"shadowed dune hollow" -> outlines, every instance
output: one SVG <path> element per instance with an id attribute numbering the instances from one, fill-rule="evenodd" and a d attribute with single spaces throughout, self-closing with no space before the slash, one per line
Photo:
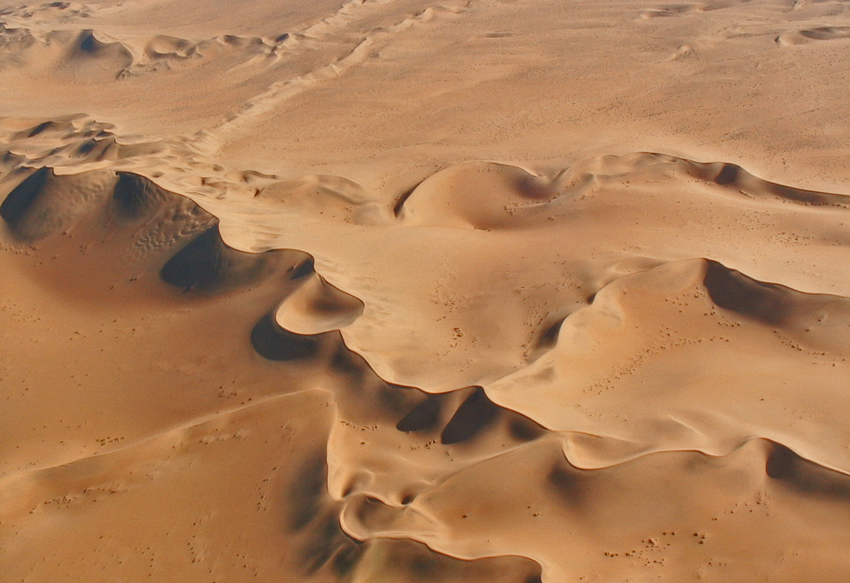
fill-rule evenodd
<path id="1" fill-rule="evenodd" d="M 173 512 L 173 536 L 210 537 L 222 520 L 254 520 L 243 513 L 262 511 L 260 540 L 243 542 L 242 560 L 256 572 L 320 580 L 441 580 L 573 581 L 591 572 L 622 576 L 638 564 L 687 576 L 699 564 L 722 564 L 725 580 L 743 580 L 742 565 L 764 564 L 791 539 L 819 545 L 832 573 L 845 573 L 850 477 L 846 427 L 850 298 L 759 281 L 694 250 L 723 248 L 727 235 L 691 238 L 671 255 L 631 256 L 621 250 L 641 235 L 617 225 L 619 244 L 597 252 L 595 264 L 557 253 L 567 275 L 580 264 L 581 277 L 537 296 L 545 311 L 511 321 L 516 300 L 503 293 L 494 304 L 450 295 L 410 293 L 431 278 L 448 283 L 447 256 L 384 270 L 379 285 L 367 261 L 365 278 L 344 266 L 352 253 L 368 253 L 378 238 L 404 252 L 402 240 L 431 238 L 432 252 L 463 241 L 500 248 L 499 234 L 557 232 L 581 221 L 604 233 L 607 219 L 595 212 L 600 199 L 628 213 L 643 212 L 641 231 L 657 219 L 642 203 L 663 193 L 709 205 L 719 215 L 750 204 L 805 223 L 815 212 L 821 241 L 847 256 L 830 221 L 847 220 L 843 196 L 801 191 L 761 181 L 736 167 L 643 154 L 587 162 L 548 179 L 508 165 L 472 164 L 441 171 L 422 183 L 382 219 L 360 224 L 354 202 L 330 221 L 367 239 L 364 249 L 344 237 L 341 246 L 308 233 L 311 221 L 277 199 L 291 218 L 279 240 L 312 253 L 282 248 L 250 253 L 224 243 L 233 229 L 193 202 L 133 173 L 103 170 L 63 176 L 46 167 L 9 174 L 0 212 L 5 224 L 6 276 L 26 282 L 7 293 L 6 310 L 44 296 L 42 317 L 15 323 L 22 331 L 38 322 L 88 322 L 71 337 L 113 330 L 108 355 L 94 356 L 98 343 L 51 343 L 22 358 L 53 358 L 85 378 L 115 364 L 113 383 L 130 385 L 101 418 L 96 449 L 87 443 L 86 401 L 101 391 L 93 381 L 55 395 L 56 368 L 26 375 L 25 397 L 7 390 L 7 398 L 37 400 L 39 413 L 71 428 L 64 449 L 43 447 L 7 464 L 0 485 L 5 492 L 1 522 L 12 572 L 48 572 L 88 543 L 46 554 L 37 565 L 22 545 L 29 528 L 65 518 L 101 532 L 116 516 L 153 504 L 169 506 L 175 488 L 217 505 L 219 496 L 245 496 L 254 511 L 221 497 L 226 511 L 198 515 L 190 503 Z M 778 580 L 799 580 L 810 561 L 804 554 L 784 562 Z M 191 564 L 226 574 L 221 559 L 193 551 Z M 261 559 L 264 536 L 281 541 L 274 564 Z M 527 282 L 550 274 L 538 271 L 545 252 L 524 265 Z M 499 272 L 466 274 L 476 286 L 497 285 Z M 230 464 L 243 469 L 223 487 L 210 482 Z M 384 321 L 389 318 L 429 339 L 420 344 Z M 428 312 L 436 305 L 450 315 L 448 339 L 439 335 L 445 323 Z M 508 252 L 491 256 L 504 270 L 517 269 Z M 471 357 L 489 366 L 469 369 L 457 364 Z M 625 176 L 638 192 L 621 199 Z M 487 337 L 487 324 L 497 320 L 506 328 Z M 189 372 L 188 365 L 215 369 L 212 376 Z M 140 534 L 111 531 L 127 545 Z M 136 328 L 111 316 L 128 310 Z M 203 448 L 229 446 L 211 459 Z M 764 253 L 787 253 L 781 240 Z M 139 397 L 162 411 L 150 416 Z M 232 377 L 231 385 L 208 385 Z"/>
<path id="2" fill-rule="evenodd" d="M 850 3 L 846 0 L 711 0 L 678 3 L 521 0 L 205 0 L 0 2 L 0 506 L 0 583 L 247 583 L 253 581 L 293 583 L 846 583 L 850 578 L 850 206 L 846 145 L 850 139 Z"/>

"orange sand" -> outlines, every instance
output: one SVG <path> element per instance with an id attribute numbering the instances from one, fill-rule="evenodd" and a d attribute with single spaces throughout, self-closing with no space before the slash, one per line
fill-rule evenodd
<path id="1" fill-rule="evenodd" d="M 843 0 L 731 0 L 658 5 L 636 1 L 452 0 L 248 1 L 99 0 L 21 5 L 0 0 L 0 514 L 0 583 L 153 581 L 189 583 L 294 582 L 846 582 L 850 574 L 850 180 L 848 176 L 850 3 Z"/>

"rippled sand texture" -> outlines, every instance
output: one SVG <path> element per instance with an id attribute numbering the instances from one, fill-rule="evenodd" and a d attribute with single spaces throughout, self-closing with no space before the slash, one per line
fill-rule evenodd
<path id="1" fill-rule="evenodd" d="M 0 1 L 0 455 L 0 582 L 499 582 L 847 582 L 850 577 L 850 183 L 846 167 L 850 134 L 850 1 L 763 0 L 687 3 L 548 1 L 295 0 L 54 2 L 24 5 Z"/>

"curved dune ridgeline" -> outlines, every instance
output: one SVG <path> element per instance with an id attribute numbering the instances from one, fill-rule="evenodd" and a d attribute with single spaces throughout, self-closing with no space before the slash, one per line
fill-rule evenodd
<path id="1" fill-rule="evenodd" d="M 80 581 L 380 583 L 845 582 L 850 576 L 850 183 L 845 169 L 850 128 L 845 71 L 850 5 L 843 1 L 735 0 L 679 4 L 468 0 L 430 4 L 419 0 L 126 2 L 6 4 L 0 4 L 0 311 L 0 582 Z"/>
<path id="2" fill-rule="evenodd" d="M 38 488 L 67 488 L 66 508 L 96 500 L 95 487 L 116 493 L 137 488 L 124 469 L 92 470 L 70 483 L 60 473 L 40 487 L 32 479 L 56 468 L 121 458 L 124 468 L 153 463 L 165 442 L 195 460 L 185 432 L 202 432 L 198 443 L 238 442 L 256 434 L 254 417 L 297 398 L 323 404 L 325 424 L 304 426 L 319 473 L 310 489 L 277 478 L 278 493 L 257 503 L 266 511 L 293 512 L 311 499 L 316 508 L 276 535 L 288 541 L 279 552 L 295 574 L 348 577 L 377 568 L 371 555 L 386 541 L 402 539 L 431 548 L 421 559 L 442 576 L 471 576 L 480 564 L 468 562 L 456 573 L 440 555 L 485 565 L 504 555 L 518 574 L 536 564 L 545 580 L 566 581 L 588 571 L 626 573 L 637 562 L 685 577 L 697 562 L 734 553 L 742 564 L 764 564 L 783 543 L 776 530 L 826 529 L 817 544 L 834 549 L 830 569 L 841 569 L 842 520 L 850 509 L 850 465 L 843 435 L 850 319 L 850 298 L 823 292 L 820 278 L 811 279 L 808 292 L 754 279 L 712 258 L 736 264 L 731 233 L 797 224 L 813 235 L 802 245 L 765 237 L 759 257 L 766 265 L 811 264 L 848 254 L 848 246 L 834 238 L 847 214 L 844 196 L 801 191 L 764 182 L 729 168 L 654 154 L 592 160 L 548 179 L 511 166 L 478 163 L 442 171 L 413 190 L 397 212 L 375 210 L 367 222 L 355 220 L 370 199 L 348 200 L 349 183 L 324 178 L 322 195 L 308 207 L 279 187 L 263 213 L 212 216 L 194 203 L 135 174 L 99 170 L 61 177 L 48 167 L 28 172 L 0 204 L 8 247 L 23 252 L 11 265 L 43 292 L 70 301 L 77 316 L 101 321 L 135 303 L 159 323 L 129 329 L 113 326 L 112 360 L 126 350 L 169 351 L 136 360 L 134 384 L 103 420 L 98 449 L 83 453 L 89 410 L 72 414 L 45 384 L 38 405 L 76 427 L 78 453 L 69 457 L 43 447 L 33 468 L 11 467 L 3 482 L 28 494 L 5 510 L 12 520 L 39 506 Z M 174 351 L 167 330 L 189 316 L 217 321 L 203 330 L 184 324 L 180 335 L 202 335 L 224 359 L 211 368 L 192 345 Z M 144 407 L 124 411 L 122 403 L 145 392 L 184 409 L 152 420 Z M 714 222 L 694 223 L 675 248 L 657 237 L 664 225 L 710 211 Z M 237 250 L 255 233 L 280 241 L 259 254 Z M 235 379 L 213 391 L 202 378 L 228 371 Z M 742 543 L 740 530 L 765 529 L 757 546 Z M 148 363 L 173 373 L 164 393 Z M 99 343 L 70 351 L 78 364 Z M 81 382 L 78 400 L 100 388 Z M 763 219 L 735 227 L 747 211 Z M 420 547 L 395 545 L 393 553 L 409 553 Z M 174 424 L 191 409 L 191 425 Z M 789 562 L 789 579 L 804 564 Z M 563 547 L 580 551 L 565 562 Z M 240 418 L 243 428 L 221 432 Z M 651 494 L 663 482 L 664 498 Z M 291 503 L 279 498 L 292 487 Z"/>

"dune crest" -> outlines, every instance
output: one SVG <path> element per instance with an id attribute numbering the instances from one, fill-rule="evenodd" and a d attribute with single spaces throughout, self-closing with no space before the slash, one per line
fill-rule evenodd
<path id="1" fill-rule="evenodd" d="M 338 558 L 354 570 L 371 568 L 366 555 L 343 550 L 347 536 L 374 544 L 403 537 L 465 561 L 505 555 L 526 557 L 541 566 L 544 581 L 563 581 L 589 569 L 620 576 L 632 567 L 599 559 L 562 563 L 558 547 L 607 549 L 602 558 L 632 557 L 685 574 L 694 560 L 691 552 L 652 530 L 697 531 L 696 545 L 710 539 L 739 546 L 736 521 L 715 525 L 717 505 L 764 504 L 790 512 L 793 496 L 846 511 L 850 468 L 841 428 L 850 328 L 850 299 L 836 294 L 800 292 L 780 284 L 760 282 L 715 260 L 680 258 L 714 249 L 714 257 L 735 258 L 724 230 L 715 241 L 706 230 L 669 255 L 644 249 L 645 257 L 622 251 L 647 240 L 642 231 L 655 220 L 648 203 L 669 183 L 673 204 L 689 203 L 683 218 L 702 205 L 721 220 L 744 208 L 773 210 L 770 217 L 819 225 L 821 236 L 798 250 L 800 261 L 835 243 L 833 221 L 846 216 L 845 197 L 774 185 L 725 164 L 703 164 L 654 153 L 592 159 L 547 178 L 517 167 L 487 163 L 466 164 L 434 174 L 392 208 L 382 207 L 356 183 L 332 176 L 271 183 L 253 200 L 268 212 L 241 216 L 239 202 L 217 219 L 191 201 L 133 173 L 96 170 L 62 177 L 46 166 L 15 182 L 0 206 L 11 243 L 62 250 L 64 237 L 89 239 L 89 253 L 124 251 L 135 274 L 197 298 L 237 297 L 252 290 L 282 290 L 267 296 L 265 313 L 255 310 L 241 341 L 267 362 L 316 377 L 304 385 L 331 397 L 335 407 L 326 436 L 327 508 L 314 520 L 339 520 Z M 703 466 L 701 487 L 736 483 L 725 495 L 666 520 L 640 513 L 627 520 L 643 528 L 642 550 L 621 550 L 633 534 L 595 529 L 593 516 L 611 503 L 600 492 L 624 481 L 691 472 Z M 470 251 L 459 242 L 502 250 L 499 260 L 526 259 L 517 264 L 536 296 L 499 294 L 483 305 L 480 295 L 463 297 L 454 261 Z M 580 229 L 591 220 L 588 242 L 615 228 L 617 244 L 590 254 L 576 240 L 529 258 L 517 239 Z M 268 251 L 249 254 L 227 244 L 234 220 L 244 228 L 263 230 Z M 372 264 L 370 254 L 387 259 L 386 248 L 402 254 L 427 239 L 433 258 L 412 266 Z M 489 329 L 479 309 L 508 316 L 524 306 L 547 308 Z M 640 228 L 628 230 L 617 215 L 594 214 L 620 205 L 643 212 Z M 541 286 L 554 256 L 561 273 L 583 273 L 572 285 Z M 477 501 L 464 487 L 509 474 L 515 476 Z M 428 275 L 454 285 L 411 294 L 410 283 Z M 39 489 L 14 472 L 6 475 L 4 489 L 24 492 Z M 524 546 L 522 531 L 535 524 L 552 544 Z M 357 236 L 363 245 L 337 245 L 327 237 L 329 227 Z M 505 285 L 496 271 L 468 280 L 473 287 Z M 763 249 L 787 259 L 788 242 L 779 238 Z M 481 503 L 507 514 L 477 523 Z M 737 560 L 763 561 L 761 552 L 747 545 Z M 288 217 L 286 231 L 269 231 L 276 213 Z M 682 505 L 693 484 L 685 479 L 676 486 Z M 69 491 L 93 492 L 95 480 L 87 478 Z M 644 486 L 634 487 L 634 503 L 646 506 Z M 381 220 L 354 220 L 364 207 Z M 388 323 L 403 314 L 401 337 Z M 373 333 L 381 331 L 386 348 L 376 350 Z M 811 511 L 797 509 L 796 521 L 811 520 Z M 428 316 L 428 305 L 441 307 L 442 317 Z M 412 330 L 431 343 L 410 342 Z M 141 453 L 141 440 L 125 448 Z M 792 578 L 802 564 L 785 567 Z M 448 337 L 428 331 L 449 327 Z M 749 474 L 745 485 L 730 476 Z M 671 221 L 669 206 L 659 219 Z"/>
<path id="2" fill-rule="evenodd" d="M 3 583 L 73 581 L 368 583 L 846 582 L 850 577 L 850 439 L 845 416 L 850 407 L 850 184 L 846 170 L 850 117 L 844 84 L 850 5 L 842 0 L 726 0 L 604 3 L 527 0 L 209 0 L 0 2 L 0 418 L 0 579 Z"/>
<path id="3" fill-rule="evenodd" d="M 849 474 L 850 466 L 841 439 L 830 439 L 822 428 L 839 426 L 838 416 L 830 421 L 822 417 L 843 410 L 843 404 L 824 411 L 819 404 L 825 399 L 842 399 L 848 355 L 844 352 L 850 332 L 850 299 L 835 296 L 806 294 L 754 281 L 715 262 L 698 260 L 669 264 L 619 279 L 598 292 L 592 305 L 569 316 L 561 327 L 557 346 L 534 364 L 486 387 L 496 403 L 522 412 L 550 429 L 609 437 L 630 445 L 623 458 L 661 449 L 698 451 L 723 456 L 755 436 L 778 441 L 809 459 Z M 599 467 L 620 462 L 572 441 L 564 448 L 570 460 L 584 467 Z M 535 398 L 529 397 L 524 385 L 542 392 Z M 562 406 L 551 406 L 561 398 Z"/>

